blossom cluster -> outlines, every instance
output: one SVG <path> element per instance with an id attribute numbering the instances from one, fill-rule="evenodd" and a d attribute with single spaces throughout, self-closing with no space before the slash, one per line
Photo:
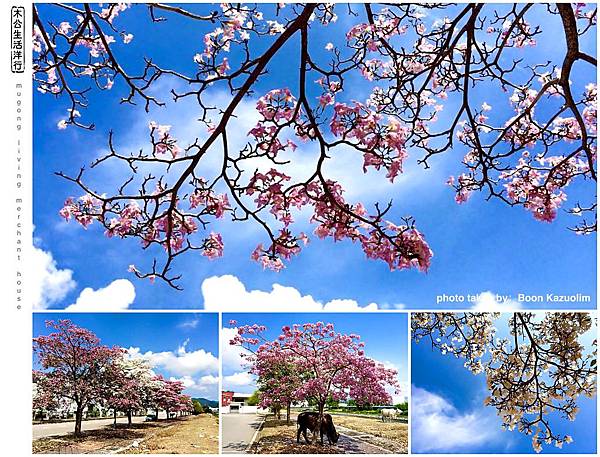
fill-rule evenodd
<path id="1" fill-rule="evenodd" d="M 283 223 L 284 227 L 267 250 L 260 243 L 251 258 L 260 261 L 265 268 L 270 268 L 277 271 L 284 267 L 281 258 L 288 259 L 301 251 L 300 240 L 305 246 L 310 239 L 303 233 L 293 236 L 288 228 L 293 221 L 292 208 L 300 209 L 306 206 L 311 206 L 313 212 L 310 221 L 316 224 L 314 234 L 321 239 L 331 237 L 336 241 L 347 239 L 359 243 L 368 258 L 386 261 L 391 271 L 415 267 L 423 271 L 427 271 L 433 254 L 424 237 L 413 225 L 398 225 L 388 222 L 380 224 L 381 215 L 369 215 L 363 204 L 349 205 L 343 197 L 343 189 L 339 183 L 329 180 L 323 184 L 318 181 L 312 181 L 305 185 L 285 189 L 284 184 L 292 178 L 272 168 L 268 173 L 255 173 L 245 191 L 247 195 L 256 195 L 255 202 L 259 210 L 268 206 L 271 214 L 278 220 Z"/>
<path id="2" fill-rule="evenodd" d="M 393 118 L 389 118 L 387 124 L 382 122 L 382 116 L 357 101 L 351 106 L 341 103 L 335 103 L 333 116 L 330 124 L 331 132 L 336 136 L 341 137 L 345 140 L 352 140 L 356 141 L 355 147 L 363 152 L 363 171 L 367 171 L 367 167 L 373 167 L 378 170 L 383 166 L 387 171 L 386 177 L 392 182 L 402 171 L 402 163 L 408 156 L 406 148 L 406 139 L 408 135 L 408 128 Z"/>

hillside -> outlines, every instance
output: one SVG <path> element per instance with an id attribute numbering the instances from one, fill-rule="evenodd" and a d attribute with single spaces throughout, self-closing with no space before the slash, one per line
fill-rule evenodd
<path id="1" fill-rule="evenodd" d="M 207 399 L 202 397 L 196 397 L 191 399 L 198 401 L 202 406 L 206 405 L 213 408 L 219 406 L 218 401 L 212 400 Z"/>

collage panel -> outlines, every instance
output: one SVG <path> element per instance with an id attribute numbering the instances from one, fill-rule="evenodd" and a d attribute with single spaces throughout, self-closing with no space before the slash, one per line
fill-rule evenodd
<path id="1" fill-rule="evenodd" d="M 189 3 L 184 6 L 121 4 L 108 6 L 36 4 L 33 95 L 34 254 L 43 280 L 55 284 L 52 293 L 33 296 L 35 309 L 110 310 L 98 297 L 109 295 L 111 309 L 176 308 L 223 310 L 244 300 L 252 310 L 297 311 L 306 308 L 336 310 L 408 308 L 482 308 L 514 304 L 533 309 L 592 309 L 596 306 L 595 163 L 596 138 L 595 79 L 596 32 L 594 4 L 558 7 L 539 4 L 315 4 Z M 561 73 L 567 48 L 563 19 L 582 28 L 576 44 L 584 55 Z M 473 73 L 464 78 L 463 54 L 468 40 L 481 40 L 491 54 L 470 54 Z M 481 62 L 498 54 L 501 78 Z M 69 57 L 56 65 L 48 48 Z M 570 107 L 563 106 L 568 88 Z"/>
<path id="2" fill-rule="evenodd" d="M 221 397 L 222 453 L 283 454 L 320 454 L 324 453 L 369 454 L 406 454 L 408 450 L 408 403 L 409 399 L 408 356 L 408 315 L 403 313 L 224 313 L 221 337 L 223 375 Z"/>
<path id="3" fill-rule="evenodd" d="M 547 312 L 480 313 L 466 312 L 454 313 L 425 312 L 411 314 L 411 452 L 415 454 L 597 454 L 597 317 L 595 313 Z"/>
<path id="4" fill-rule="evenodd" d="M 208 313 L 34 313 L 33 318 L 32 454 L 217 454 L 219 450 L 218 387 L 219 364 L 218 315 Z"/>

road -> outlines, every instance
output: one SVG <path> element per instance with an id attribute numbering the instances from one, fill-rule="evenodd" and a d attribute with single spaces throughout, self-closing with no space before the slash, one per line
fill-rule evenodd
<path id="1" fill-rule="evenodd" d="M 66 435 L 74 432 L 74 422 L 66 422 L 42 424 L 33 424 L 32 429 L 33 439 L 46 438 L 44 437 Z M 112 425 L 114 420 L 112 418 L 108 419 L 102 419 L 86 421 L 82 421 L 82 431 L 95 430 Z M 133 423 L 139 423 L 144 422 L 145 417 L 141 416 L 132 417 Z M 127 423 L 127 417 L 117 418 L 117 423 Z"/>
<path id="2" fill-rule="evenodd" d="M 261 416 L 254 414 L 240 414 L 232 413 L 221 415 L 222 427 L 222 453 L 235 454 L 245 453 L 253 438 L 263 421 Z"/>

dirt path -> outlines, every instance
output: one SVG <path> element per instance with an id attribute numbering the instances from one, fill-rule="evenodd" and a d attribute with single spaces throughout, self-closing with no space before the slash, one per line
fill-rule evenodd
<path id="1" fill-rule="evenodd" d="M 34 440 L 52 436 L 59 436 L 72 434 L 74 430 L 74 422 L 70 421 L 64 421 L 66 422 L 46 423 L 33 424 L 32 429 L 32 436 Z M 107 418 L 105 419 L 87 420 L 82 422 L 82 431 L 91 431 L 113 426 L 114 418 Z M 136 416 L 132 418 L 134 424 L 144 423 L 145 417 Z M 125 417 L 117 417 L 117 424 L 127 424 L 127 418 Z"/>
<path id="2" fill-rule="evenodd" d="M 333 420 L 339 430 L 346 430 L 346 434 L 355 437 L 372 445 L 396 453 L 408 453 L 408 424 L 401 422 L 382 422 L 368 418 L 350 417 L 343 417 L 334 415 Z"/>
<path id="3" fill-rule="evenodd" d="M 390 425 L 383 425 L 367 418 L 335 418 L 336 427 L 340 437 L 336 445 L 330 445 L 324 438 L 324 445 L 306 443 L 302 436 L 300 444 L 296 443 L 296 434 L 297 430 L 294 416 L 289 426 L 283 421 L 277 421 L 271 418 L 266 421 L 257 440 L 251 449 L 251 453 L 270 454 L 378 454 L 407 453 L 408 445 L 406 424 L 398 424 L 394 427 Z M 340 419 L 351 419 L 354 427 L 349 427 Z M 382 429 L 377 437 L 371 429 L 375 430 Z"/>
<path id="4" fill-rule="evenodd" d="M 156 433 L 138 444 L 120 452 L 126 454 L 219 454 L 219 435 L 218 419 L 212 415 L 207 414 L 203 414 L 198 416 L 191 416 L 182 421 Z"/>

